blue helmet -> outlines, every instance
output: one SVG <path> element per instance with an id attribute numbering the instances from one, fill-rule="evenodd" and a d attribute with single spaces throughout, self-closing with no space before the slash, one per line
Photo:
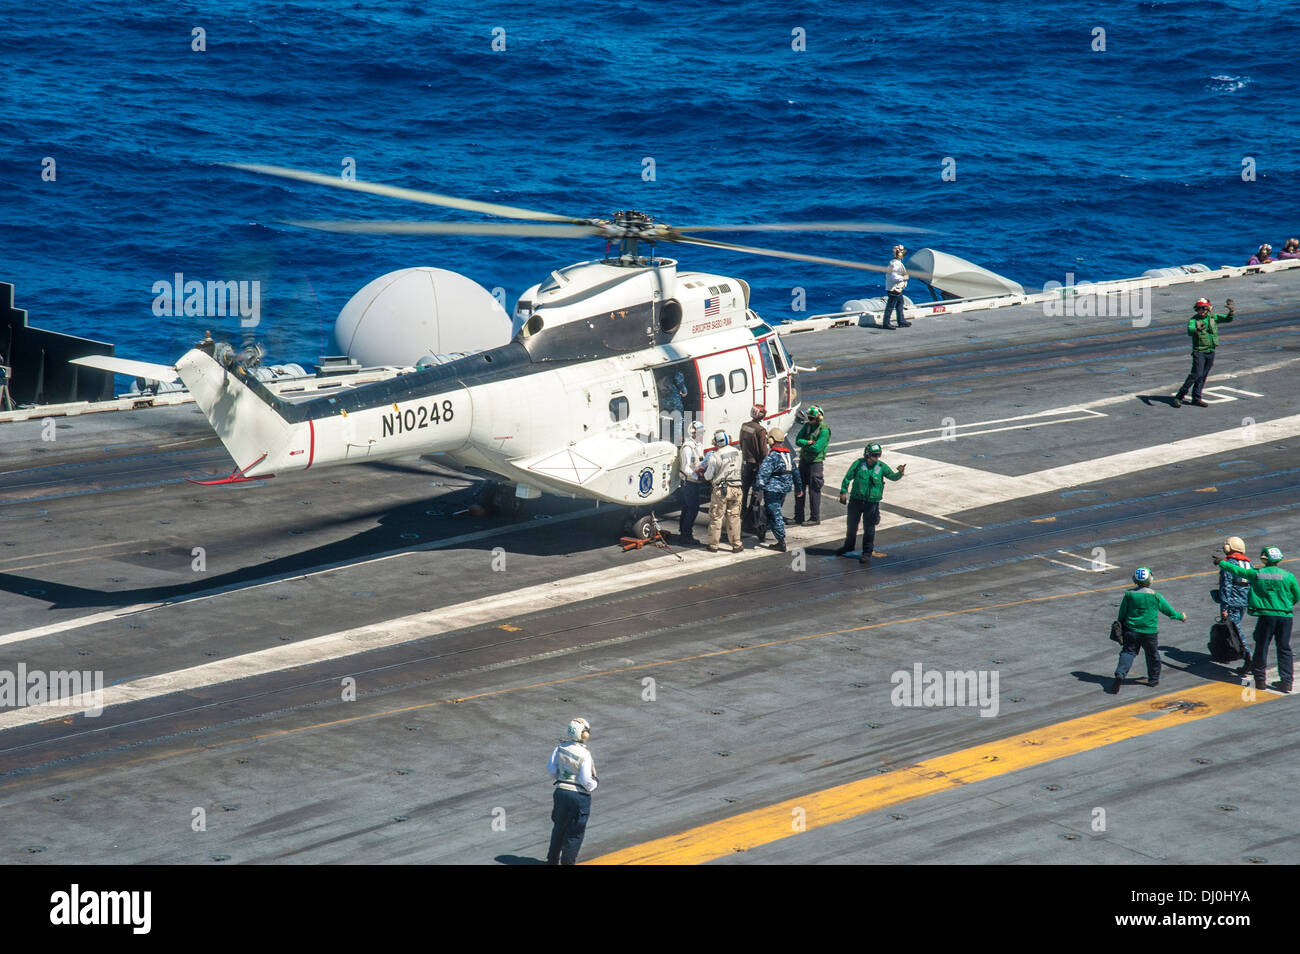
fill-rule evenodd
<path id="1" fill-rule="evenodd" d="M 1149 568 L 1143 567 L 1139 567 L 1134 572 L 1132 578 L 1134 583 L 1141 585 L 1149 585 L 1152 580 L 1152 573 Z"/>

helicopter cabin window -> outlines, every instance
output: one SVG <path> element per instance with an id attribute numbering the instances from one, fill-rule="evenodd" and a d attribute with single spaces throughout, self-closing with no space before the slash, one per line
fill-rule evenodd
<path id="1" fill-rule="evenodd" d="M 618 396 L 610 400 L 609 405 L 609 411 L 612 422 L 620 422 L 627 419 L 630 414 L 630 407 L 628 399 L 622 396 Z"/>
<path id="2" fill-rule="evenodd" d="M 725 382 L 722 374 L 716 374 L 709 377 L 706 383 L 707 393 L 710 398 L 717 398 L 722 397 L 725 392 Z"/>
<path id="3" fill-rule="evenodd" d="M 770 344 L 767 340 L 760 340 L 759 345 L 760 351 L 764 368 L 765 379 L 770 380 L 775 377 L 777 373 Z"/>
<path id="4" fill-rule="evenodd" d="M 748 385 L 747 373 L 742 369 L 735 369 L 730 374 L 730 386 L 732 393 L 739 393 L 747 389 Z"/>

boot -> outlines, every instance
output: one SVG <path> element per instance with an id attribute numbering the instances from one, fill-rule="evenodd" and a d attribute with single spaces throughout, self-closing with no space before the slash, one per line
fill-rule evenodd
<path id="1" fill-rule="evenodd" d="M 1106 691 L 1110 694 L 1118 694 L 1123 681 L 1120 677 L 1115 677 Z"/>
<path id="2" fill-rule="evenodd" d="M 835 551 L 835 556 L 843 556 L 854 549 L 854 545 L 850 544 L 847 544 L 842 546 Z"/>
<path id="3" fill-rule="evenodd" d="M 775 548 L 778 552 L 787 552 L 787 547 L 785 539 L 783 537 L 777 541 Z"/>
<path id="4" fill-rule="evenodd" d="M 871 565 L 871 552 L 864 550 L 859 559 L 860 565 L 869 566 Z"/>

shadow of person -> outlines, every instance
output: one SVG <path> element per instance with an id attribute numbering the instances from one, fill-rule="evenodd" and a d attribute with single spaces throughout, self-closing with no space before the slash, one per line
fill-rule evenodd
<path id="1" fill-rule="evenodd" d="M 1171 408 L 1175 408 L 1174 400 L 1172 396 L 1168 395 L 1137 395 L 1138 400 L 1148 407 L 1153 406 L 1153 404 L 1161 404 Z"/>
<path id="2" fill-rule="evenodd" d="M 1231 683 L 1238 683 L 1241 679 L 1234 669 L 1242 664 L 1241 660 L 1229 663 L 1217 663 L 1212 660 L 1208 653 L 1174 647 L 1161 647 L 1167 659 L 1180 664 L 1183 671 L 1206 680 Z"/>
<path id="3" fill-rule="evenodd" d="M 1102 686 L 1109 686 L 1114 677 L 1113 673 L 1103 675 L 1077 670 L 1070 673 L 1076 680 L 1082 683 L 1090 683 Z"/>
<path id="4" fill-rule="evenodd" d="M 527 856 L 523 856 L 504 854 L 495 857 L 494 860 L 498 863 L 504 865 L 517 865 L 521 866 L 538 865 L 546 865 L 545 860 Z"/>

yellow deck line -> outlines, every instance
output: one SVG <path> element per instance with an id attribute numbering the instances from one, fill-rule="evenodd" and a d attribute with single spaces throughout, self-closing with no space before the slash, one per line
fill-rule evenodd
<path id="1" fill-rule="evenodd" d="M 595 858 L 589 864 L 698 864 L 795 836 L 800 823 L 808 831 L 916 799 L 1161 730 L 1252 705 L 1279 696 L 1227 683 L 1208 683 L 1183 692 L 1157 696 L 944 755 L 883 774 L 875 775 L 693 828 L 680 833 L 633 846 Z"/>

